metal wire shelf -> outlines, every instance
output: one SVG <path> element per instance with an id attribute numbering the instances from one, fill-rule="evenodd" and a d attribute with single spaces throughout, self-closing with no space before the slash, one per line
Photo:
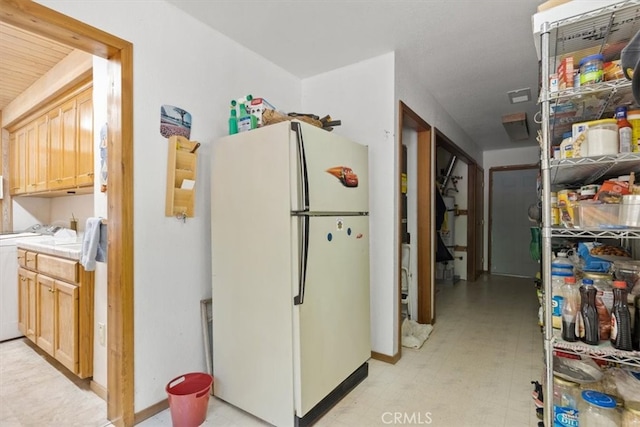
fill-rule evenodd
<path id="1" fill-rule="evenodd" d="M 562 339 L 559 331 L 554 331 L 554 336 L 552 342 L 553 348 L 568 353 L 579 355 L 585 355 L 594 358 L 611 362 L 619 363 L 637 367 L 640 367 L 640 351 L 624 351 L 613 348 L 609 342 L 605 341 L 596 346 L 589 345 L 581 342 L 567 342 Z"/>
<path id="2" fill-rule="evenodd" d="M 620 153 L 622 154 L 592 157 L 588 157 L 567 159 L 554 159 L 550 161 L 550 167 L 551 181 L 552 185 L 590 184 L 600 180 L 634 172 L 636 175 L 640 175 L 640 153 Z"/>
<path id="3" fill-rule="evenodd" d="M 596 238 L 634 239 L 640 239 L 640 228 L 616 229 L 583 229 L 577 228 L 571 229 L 567 228 L 551 227 L 551 237 L 573 237 Z"/>

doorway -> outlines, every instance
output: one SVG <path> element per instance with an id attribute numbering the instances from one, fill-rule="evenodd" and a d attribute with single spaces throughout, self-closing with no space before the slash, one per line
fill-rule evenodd
<path id="1" fill-rule="evenodd" d="M 514 166 L 490 168 L 489 211 L 490 218 L 489 229 L 489 267 L 491 274 L 524 277 L 534 277 L 539 270 L 539 263 L 532 258 L 529 251 L 529 244 L 531 240 L 531 233 L 530 228 L 536 224 L 529 220 L 528 213 L 529 206 L 537 203 L 537 180 L 539 173 L 538 165 L 520 165 Z"/>
<path id="2" fill-rule="evenodd" d="M 454 158 L 459 164 L 452 175 L 454 179 L 457 175 L 461 176 L 461 181 L 455 184 L 456 189 L 453 194 L 450 190 L 453 185 L 447 184 L 445 193 L 455 196 L 456 203 L 459 204 L 455 214 L 463 219 L 455 232 L 460 237 L 456 239 L 460 244 L 454 245 L 454 256 L 462 256 L 463 260 L 456 260 L 461 264 L 462 278 L 469 281 L 476 281 L 483 272 L 484 252 L 484 170 L 463 150 L 455 144 L 441 132 L 436 129 L 436 148 L 438 153 L 445 153 L 437 158 L 444 158 L 443 164 L 437 161 L 436 174 L 440 176 L 446 173 L 447 162 Z"/>
<path id="3" fill-rule="evenodd" d="M 108 209 L 108 244 L 107 327 L 108 335 L 107 364 L 107 417 L 115 426 L 130 426 L 134 424 L 133 291 L 133 201 L 133 47 L 130 43 L 31 1 L 25 0 L 0 0 L 0 21 L 108 60 L 110 79 L 112 87 L 108 95 L 108 161 L 109 189 L 107 197 Z"/>
<path id="4" fill-rule="evenodd" d="M 411 161 L 415 166 L 415 177 L 411 177 L 411 181 L 415 183 L 415 208 L 409 211 L 406 191 L 402 187 L 398 193 L 398 224 L 396 253 L 399 267 L 403 265 L 403 244 L 406 240 L 411 244 L 412 260 L 416 273 L 415 278 L 417 306 L 417 312 L 412 315 L 413 319 L 422 324 L 432 324 L 435 320 L 435 290 L 433 282 L 433 262 L 435 250 L 432 227 L 432 214 L 434 181 L 432 172 L 433 150 L 431 126 L 400 100 L 399 105 L 399 135 L 398 140 L 399 166 L 398 170 L 400 183 L 407 183 L 407 172 L 413 169 L 408 165 Z M 401 341 L 402 311 L 402 269 L 398 268 L 397 284 L 398 306 L 398 343 L 396 361 L 400 358 L 402 349 Z M 416 159 L 411 159 L 404 148 L 411 139 L 415 142 L 415 149 L 410 152 Z M 410 222 L 415 222 L 415 236 L 406 231 Z M 407 168 L 402 168 L 405 163 Z M 415 214 L 415 218 L 409 217 Z"/>

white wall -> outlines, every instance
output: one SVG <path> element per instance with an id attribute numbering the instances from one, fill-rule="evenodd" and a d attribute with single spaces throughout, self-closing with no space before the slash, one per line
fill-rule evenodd
<path id="1" fill-rule="evenodd" d="M 101 184 L 100 176 L 101 164 L 100 152 L 101 138 L 101 129 L 107 121 L 107 100 L 109 76 L 108 71 L 108 62 L 104 59 L 93 56 L 93 93 L 94 163 L 94 179 L 93 216 L 107 218 L 107 192 L 100 192 Z M 97 262 L 94 277 L 94 350 L 93 381 L 105 389 L 107 388 L 107 337 L 108 333 L 106 329 L 108 308 L 107 303 L 107 263 Z M 99 342 L 99 324 L 105 325 L 104 333 L 105 337 L 104 345 Z M 109 226 L 107 222 L 107 230 Z"/>
<path id="2" fill-rule="evenodd" d="M 249 94 L 265 97 L 278 108 L 288 111 L 300 111 L 301 82 L 293 76 L 163 1 L 151 0 L 143 2 L 89 2 L 41 0 L 44 5 L 133 43 L 134 65 L 134 229 L 135 361 L 135 412 L 140 411 L 166 398 L 165 385 L 173 378 L 187 372 L 206 370 L 200 319 L 200 300 L 211 296 L 209 168 L 210 142 L 227 133 L 228 104 L 230 100 Z M 192 113 L 193 123 L 190 139 L 201 142 L 196 188 L 195 217 L 183 222 L 164 215 L 167 153 L 167 141 L 159 133 L 159 113 L 162 104 L 178 106 Z"/>
<path id="3" fill-rule="evenodd" d="M 485 187 L 484 188 L 484 216 L 485 220 L 484 233 L 484 262 L 483 269 L 488 272 L 488 248 L 489 236 L 488 232 L 489 216 L 489 194 L 490 184 L 489 177 L 491 168 L 495 167 L 515 165 L 527 165 L 539 163 L 540 158 L 540 148 L 535 146 L 530 147 L 486 151 L 483 154 L 484 176 Z"/>
<path id="4" fill-rule="evenodd" d="M 343 123 L 333 131 L 369 147 L 370 252 L 371 306 L 372 350 L 387 355 L 395 354 L 397 339 L 397 294 L 395 286 L 397 280 L 394 274 L 395 253 L 394 238 L 397 228 L 395 212 L 392 208 L 395 203 L 396 170 L 394 132 L 394 53 L 390 53 L 302 80 L 302 107 L 305 112 L 312 112 L 320 116 L 327 114 Z"/>
<path id="5" fill-rule="evenodd" d="M 84 231 L 87 218 L 93 216 L 93 212 L 94 208 L 93 204 L 94 194 L 88 194 L 86 195 L 81 195 L 69 196 L 50 198 L 50 219 L 48 223 L 55 225 L 63 226 L 69 229 L 72 216 L 76 218 L 78 222 L 77 226 L 80 233 Z"/>
<path id="6" fill-rule="evenodd" d="M 437 128 L 462 150 L 481 165 L 482 161 L 482 153 L 477 145 L 473 141 L 459 126 L 453 117 L 443 110 L 439 104 L 423 85 L 420 74 L 420 70 L 415 68 L 415 62 L 411 53 L 398 51 L 395 55 L 395 102 L 398 106 L 398 101 L 402 101 L 428 124 L 433 128 Z M 432 131 L 432 178 L 435 183 L 435 133 Z M 432 192 L 431 202 L 432 210 L 431 215 L 433 222 L 431 227 L 435 230 L 435 200 Z M 388 204 L 387 209 L 397 212 L 396 202 L 397 198 L 397 192 L 393 197 L 393 202 Z M 389 163 L 391 159 L 387 159 L 387 167 L 395 168 L 398 153 L 393 153 L 394 164 Z M 398 266 L 394 256 L 393 274 L 397 277 Z M 395 182 L 394 191 L 399 191 L 399 185 Z M 398 242 L 394 239 L 392 247 L 397 247 Z M 435 269 L 431 279 L 435 281 Z M 397 181 L 395 172 L 393 180 Z M 432 311 L 436 308 L 432 305 Z M 435 255 L 432 261 L 435 262 Z"/>

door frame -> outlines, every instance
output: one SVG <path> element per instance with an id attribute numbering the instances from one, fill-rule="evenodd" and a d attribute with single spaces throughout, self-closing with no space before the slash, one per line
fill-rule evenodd
<path id="1" fill-rule="evenodd" d="M 132 426 L 134 422 L 134 352 L 133 247 L 133 61 L 133 47 L 131 43 L 29 0 L 0 0 L 0 21 L 103 58 L 107 59 L 111 89 L 108 94 L 108 157 L 107 162 L 109 181 L 107 196 L 108 209 L 107 316 L 108 347 L 107 352 L 107 417 L 115 426 Z"/>
<path id="2" fill-rule="evenodd" d="M 402 163 L 403 127 L 406 126 L 417 131 L 417 186 L 416 190 L 417 198 L 417 251 L 416 255 L 417 265 L 417 292 L 418 322 L 431 324 L 435 322 L 435 289 L 433 277 L 433 265 L 435 250 L 434 232 L 432 223 L 434 199 L 433 190 L 435 183 L 432 164 L 433 160 L 433 136 L 432 127 L 403 102 L 399 101 L 399 115 L 397 146 L 398 157 L 397 172 L 397 186 L 402 182 Z M 397 241 L 396 254 L 398 269 L 396 280 L 396 292 L 398 315 L 398 329 L 397 360 L 401 358 L 402 350 L 401 338 L 402 334 L 401 281 L 402 249 L 402 240 L 401 189 L 398 188 L 396 200 L 398 223 L 397 221 L 396 236 Z"/>

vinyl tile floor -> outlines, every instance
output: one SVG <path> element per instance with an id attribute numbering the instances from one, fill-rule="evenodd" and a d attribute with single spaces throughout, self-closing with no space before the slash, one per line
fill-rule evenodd
<path id="1" fill-rule="evenodd" d="M 394 365 L 374 360 L 369 360 L 369 376 L 319 420 L 316 426 L 327 427 L 409 425 L 445 427 L 538 426 L 531 394 L 533 387 L 530 382 L 541 378 L 543 371 L 542 337 L 537 321 L 538 304 L 532 279 L 485 275 L 475 282 L 460 281 L 454 285 L 438 285 L 436 322 L 429 338 L 419 350 L 403 348 L 402 358 Z M 104 419 L 106 408 L 103 401 L 67 381 L 65 392 L 59 384 L 54 394 L 70 395 L 54 406 L 49 414 L 31 414 L 36 404 L 33 399 L 16 398 L 23 389 L 26 396 L 38 389 L 49 390 L 45 395 L 50 397 L 52 388 L 36 383 L 25 382 L 20 389 L 15 389 L 7 366 L 7 354 L 19 347 L 27 347 L 21 339 L 0 344 L 0 426 L 77 426 L 101 427 L 110 425 Z M 211 396 L 205 426 L 266 426 L 264 422 L 216 398 Z M 171 427 L 170 409 L 168 409 L 138 424 L 144 427 Z M 86 412 L 77 410 L 79 401 L 96 403 Z M 71 420 L 63 418 L 65 411 L 74 415 Z M 49 423 L 46 418 L 36 419 L 47 415 L 56 417 Z M 30 354 L 38 354 L 30 348 Z"/>

